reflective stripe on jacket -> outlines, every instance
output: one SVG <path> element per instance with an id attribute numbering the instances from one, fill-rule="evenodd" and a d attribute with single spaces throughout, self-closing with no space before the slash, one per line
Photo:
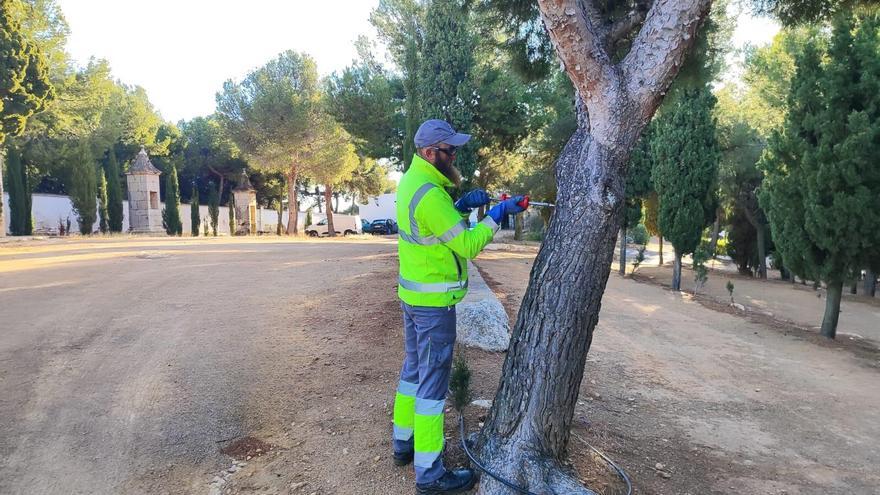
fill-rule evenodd
<path id="1" fill-rule="evenodd" d="M 474 258 L 492 239 L 499 227 L 488 215 L 474 228 L 469 228 L 468 214 L 463 214 L 455 208 L 452 198 L 444 188 L 454 185 L 431 164 L 416 154 L 409 169 L 403 176 L 398 187 L 396 204 L 399 233 L 398 251 L 400 264 L 398 294 L 401 300 L 413 306 L 429 306 L 434 307 L 451 306 L 461 301 L 467 292 L 468 277 L 466 260 Z"/>

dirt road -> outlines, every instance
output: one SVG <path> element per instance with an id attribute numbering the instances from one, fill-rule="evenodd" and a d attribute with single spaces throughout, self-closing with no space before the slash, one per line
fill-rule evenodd
<path id="1" fill-rule="evenodd" d="M 880 484 L 880 388 L 880 356 L 858 357 L 845 351 L 820 346 L 748 320 L 712 310 L 660 287 L 623 279 L 613 273 L 608 284 L 581 391 L 575 431 L 592 439 L 635 476 L 638 494 L 877 494 Z M 477 264 L 503 296 L 510 313 L 516 312 L 527 283 L 533 254 L 496 252 L 483 254 Z M 664 479 L 660 470 L 672 475 Z"/>
<path id="2" fill-rule="evenodd" d="M 221 239 L 200 240 L 127 239 L 87 242 L 64 241 L 0 247 L 0 494 L 216 493 L 236 485 L 279 493 L 294 483 L 308 483 L 305 493 L 406 493 L 413 485 L 388 467 L 390 406 L 397 370 L 400 324 L 393 291 L 396 247 L 391 241 L 316 242 Z M 234 445 L 248 435 L 268 444 Z M 233 459 L 249 463 L 240 470 L 232 466 Z M 232 458 L 219 451 L 232 446 Z"/>

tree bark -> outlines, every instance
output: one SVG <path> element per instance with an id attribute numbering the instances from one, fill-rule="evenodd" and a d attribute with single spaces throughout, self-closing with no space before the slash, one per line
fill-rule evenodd
<path id="1" fill-rule="evenodd" d="M 674 254 L 673 276 L 672 281 L 672 289 L 678 291 L 680 290 L 681 284 L 682 259 L 682 255 L 676 250 Z"/>
<path id="2" fill-rule="evenodd" d="M 288 223 L 286 231 L 287 235 L 298 235 L 298 203 L 297 178 L 298 172 L 296 164 L 292 164 L 287 174 L 288 188 Z"/>
<path id="3" fill-rule="evenodd" d="M 827 338 L 834 339 L 836 335 L 837 324 L 838 324 L 843 287 L 843 281 L 827 282 L 826 306 L 821 328 L 821 334 Z"/>
<path id="4" fill-rule="evenodd" d="M 869 269 L 870 270 L 866 270 L 866 276 L 864 282 L 864 295 L 868 297 L 875 297 L 876 293 L 876 279 L 877 277 L 876 273 Z"/>
<path id="5" fill-rule="evenodd" d="M 515 226 L 514 236 L 514 240 L 521 241 L 523 236 L 523 214 L 521 213 L 514 216 L 514 220 Z"/>
<path id="6" fill-rule="evenodd" d="M 713 224 L 710 240 L 710 255 L 714 258 L 716 257 L 716 253 L 720 229 L 720 207 L 716 212 L 716 218 Z"/>
<path id="7" fill-rule="evenodd" d="M 207 168 L 215 175 L 219 178 L 219 182 L 218 195 L 220 201 L 222 204 L 222 196 L 225 183 L 225 176 L 221 173 L 216 170 L 213 166 L 207 164 Z"/>
<path id="8" fill-rule="evenodd" d="M 321 193 L 318 186 L 316 186 L 315 189 L 315 195 L 317 204 L 317 208 L 319 213 L 323 213 L 322 204 Z M 326 203 L 329 205 L 329 202 Z"/>
<path id="9" fill-rule="evenodd" d="M 618 271 L 621 276 L 626 276 L 626 258 L 627 254 L 626 237 L 626 227 L 621 225 L 619 233 L 619 267 Z"/>
<path id="10" fill-rule="evenodd" d="M 545 241 L 538 252 L 512 335 L 495 399 L 474 448 L 487 468 L 534 492 L 545 494 L 592 494 L 563 463 L 586 359 L 599 314 L 602 296 L 610 273 L 616 237 L 622 222 L 626 165 L 633 146 L 667 90 L 708 11 L 710 0 L 655 0 L 629 54 L 616 64 L 604 49 L 606 39 L 589 19 L 597 7 L 589 0 L 538 0 L 541 16 L 565 68 L 576 89 L 578 126 L 556 162 L 557 200 Z M 508 494 L 510 490 L 488 477 L 482 477 L 479 494 Z"/>
<path id="11" fill-rule="evenodd" d="M 324 195 L 326 207 L 326 214 L 328 230 L 328 237 L 335 237 L 336 233 L 334 229 L 333 220 L 333 209 L 331 208 L 332 202 L 332 186 L 328 184 L 325 187 Z"/>
<path id="12" fill-rule="evenodd" d="M 3 148 L 2 143 L 0 143 L 0 237 L 5 237 L 7 229 L 5 219 L 6 212 L 3 203 L 4 195 L 3 182 L 4 170 L 5 150 L 1 148 Z"/>
<path id="13" fill-rule="evenodd" d="M 762 225 L 758 225 L 757 230 L 756 228 L 757 238 L 758 270 L 758 277 L 762 279 L 767 279 L 766 252 L 766 228 Z"/>
<path id="14" fill-rule="evenodd" d="M 659 237 L 659 261 L 658 266 L 662 266 L 664 264 L 663 255 L 663 245 L 664 243 L 662 233 Z"/>
<path id="15" fill-rule="evenodd" d="M 477 451 L 488 468 L 537 493 L 588 493 L 562 465 L 587 354 L 613 259 L 613 251 L 623 212 L 624 183 L 620 172 L 628 158 L 621 148 L 612 149 L 598 142 L 580 128 L 566 146 L 557 162 L 558 198 L 546 239 L 539 251 L 515 326 L 496 397 L 477 444 Z M 480 494 L 508 493 L 506 489 L 487 477 L 481 479 Z"/>

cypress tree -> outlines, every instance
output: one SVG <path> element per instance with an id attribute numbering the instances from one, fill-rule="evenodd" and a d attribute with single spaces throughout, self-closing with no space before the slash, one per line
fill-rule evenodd
<path id="1" fill-rule="evenodd" d="M 97 195 L 97 180 L 95 160 L 87 142 L 78 142 L 70 147 L 70 165 L 69 178 L 67 182 L 68 190 L 73 209 L 76 214 L 80 233 L 84 235 L 90 235 L 97 217 L 96 199 Z"/>
<path id="2" fill-rule="evenodd" d="M 100 168 L 97 173 L 98 177 L 98 192 L 99 206 L 98 210 L 99 218 L 99 227 L 102 234 L 107 233 L 109 228 L 108 223 L 108 199 L 107 186 L 108 186 L 104 169 Z"/>
<path id="3" fill-rule="evenodd" d="M 229 226 L 229 232 L 231 236 L 235 235 L 236 231 L 235 220 L 235 206 L 234 195 L 230 192 L 228 204 Z"/>
<path id="4" fill-rule="evenodd" d="M 425 119 L 443 119 L 450 123 L 459 133 L 470 133 L 475 110 L 474 55 L 477 43 L 471 32 L 470 16 L 467 8 L 462 6 L 460 0 L 434 0 L 427 9 L 423 52 L 419 80 L 421 87 L 421 102 L 422 114 Z M 455 163 L 465 181 L 472 180 L 477 167 L 475 142 L 459 150 Z"/>
<path id="5" fill-rule="evenodd" d="M 190 206 L 191 222 L 191 234 L 194 238 L 199 236 L 200 221 L 199 206 L 199 193 L 198 188 L 195 182 L 193 182 Z"/>
<path id="6" fill-rule="evenodd" d="M 821 329 L 821 334 L 831 339 L 836 336 L 843 285 L 852 274 L 864 267 L 876 269 L 880 255 L 880 213 L 875 203 L 880 195 L 880 167 L 875 163 L 880 152 L 880 63 L 876 55 L 880 44 L 880 20 L 875 14 L 858 18 L 845 15 L 836 19 L 829 47 L 825 48 L 827 41 L 821 33 L 815 32 L 796 59 L 796 71 L 788 97 L 789 110 L 781 131 L 773 135 L 761 163 L 765 177 L 759 197 L 760 203 L 767 213 L 774 242 L 786 268 L 803 279 L 825 281 L 827 288 L 826 306 Z"/>
<path id="7" fill-rule="evenodd" d="M 182 224 L 180 217 L 179 187 L 176 166 L 171 163 L 171 169 L 166 178 L 166 188 L 165 207 L 163 210 L 163 220 L 168 235 L 182 235 Z"/>
<path id="8" fill-rule="evenodd" d="M 112 145 L 107 153 L 104 165 L 104 170 L 107 182 L 107 215 L 108 225 L 110 232 L 122 232 L 124 215 L 123 210 L 123 197 L 121 185 L 120 171 L 116 155 Z"/>
<path id="9" fill-rule="evenodd" d="M 675 260 L 672 286 L 674 290 L 680 290 L 682 256 L 694 252 L 699 245 L 704 227 L 711 222 L 716 208 L 717 200 L 715 195 L 720 151 L 715 132 L 715 121 L 712 115 L 715 99 L 707 85 L 701 89 L 686 91 L 658 121 L 651 143 L 654 164 L 652 179 L 659 198 L 658 222 L 660 229 L 675 248 Z"/>
<path id="10" fill-rule="evenodd" d="M 626 234 L 627 230 L 639 224 L 642 218 L 642 207 L 643 199 L 651 190 L 651 177 L 650 132 L 652 128 L 648 127 L 632 152 L 627 171 L 625 187 L 625 212 L 619 235 L 620 239 L 619 268 L 620 275 L 625 275 L 625 271 L 627 255 Z"/>
<path id="11" fill-rule="evenodd" d="M 13 236 L 32 235 L 31 197 L 26 168 L 22 162 L 21 154 L 15 146 L 9 141 L 7 148 L 7 160 L 6 175 L 7 192 L 9 196 L 10 220 L 10 230 Z"/>
<path id="12" fill-rule="evenodd" d="M 212 181 L 209 185 L 208 208 L 212 232 L 215 237 L 218 235 L 219 211 L 219 194 L 217 188 Z"/>

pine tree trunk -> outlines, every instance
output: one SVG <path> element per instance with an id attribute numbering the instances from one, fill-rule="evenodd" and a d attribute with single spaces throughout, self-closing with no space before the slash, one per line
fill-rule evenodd
<path id="1" fill-rule="evenodd" d="M 615 243 L 623 212 L 624 182 L 620 172 L 627 159 L 628 146 L 612 148 L 600 144 L 581 127 L 571 138 L 557 161 L 558 192 L 557 203 L 546 237 L 537 256 L 512 336 L 499 387 L 493 405 L 477 443 L 480 459 L 491 469 L 538 493 L 590 493 L 562 465 L 587 354 L 598 319 L 602 297 L 610 271 Z M 484 476 L 480 484 L 480 494 L 500 494 L 511 492 Z"/>
<path id="2" fill-rule="evenodd" d="M 513 331 L 494 403 L 474 446 L 485 467 L 538 494 L 595 494 L 584 487 L 564 463 L 574 411 L 584 374 L 584 368 L 613 260 L 615 243 L 624 212 L 625 170 L 632 148 L 655 111 L 690 46 L 711 2 L 707 0 L 671 0 L 654 4 L 632 50 L 619 65 L 613 65 L 586 11 L 597 6 L 588 0 L 538 0 L 541 18 L 579 95 L 577 106 L 578 127 L 556 162 L 557 198 L 546 238 L 536 257 Z M 480 480 L 479 495 L 509 494 L 511 490 L 486 476 Z"/>
<path id="3" fill-rule="evenodd" d="M 514 240 L 521 241 L 523 237 L 523 214 L 521 213 L 514 216 L 515 224 Z"/>
<path id="4" fill-rule="evenodd" d="M 717 246 L 719 237 L 720 227 L 720 215 L 721 211 L 720 208 L 716 211 L 716 218 L 713 224 L 710 240 L 710 244 L 709 248 L 711 257 L 714 258 L 716 257 Z"/>
<path id="5" fill-rule="evenodd" d="M 322 195 L 320 191 L 318 185 L 317 187 L 316 185 L 314 195 L 315 193 L 317 204 L 317 208 L 319 213 L 323 213 L 322 204 Z"/>
<path id="6" fill-rule="evenodd" d="M 682 259 L 682 255 L 676 250 L 674 254 L 673 276 L 672 283 L 672 289 L 678 291 L 680 290 L 681 284 Z"/>
<path id="7" fill-rule="evenodd" d="M 758 272 L 759 279 L 767 279 L 766 252 L 766 227 L 762 225 L 758 225 L 756 229 L 757 237 Z"/>
<path id="8" fill-rule="evenodd" d="M 3 148 L 2 143 L 0 143 L 0 237 L 5 237 L 7 231 L 5 218 L 6 214 L 3 202 L 4 196 L 3 180 L 4 172 L 4 167 L 5 151 Z"/>
<path id="9" fill-rule="evenodd" d="M 288 189 L 288 216 L 287 235 L 294 235 L 298 234 L 298 203 L 296 183 L 297 177 L 297 167 L 294 163 L 290 168 L 287 175 Z"/>
<path id="10" fill-rule="evenodd" d="M 876 294 L 876 274 L 871 270 L 866 270 L 866 275 L 864 283 L 864 295 L 873 298 Z"/>
<path id="11" fill-rule="evenodd" d="M 619 267 L 618 271 L 621 276 L 625 276 L 626 272 L 626 258 L 627 254 L 626 237 L 626 227 L 621 225 L 619 233 Z"/>
<path id="12" fill-rule="evenodd" d="M 836 335 L 836 331 L 839 318 L 840 309 L 843 287 L 843 281 L 827 282 L 826 306 L 821 328 L 821 334 L 827 338 L 834 339 Z"/>
<path id="13" fill-rule="evenodd" d="M 328 232 L 328 237 L 335 237 L 336 234 L 333 223 L 333 211 L 331 207 L 332 203 L 332 187 L 329 185 L 325 185 L 324 195 L 326 207 L 326 213 Z"/>
<path id="14" fill-rule="evenodd" d="M 659 261 L 658 266 L 662 266 L 664 264 L 663 255 L 663 247 L 664 243 L 662 233 L 659 237 Z"/>
<path id="15" fill-rule="evenodd" d="M 857 295 L 858 293 L 858 284 L 859 280 L 858 279 L 854 279 L 851 284 L 850 287 L 850 294 L 853 295 Z"/>

